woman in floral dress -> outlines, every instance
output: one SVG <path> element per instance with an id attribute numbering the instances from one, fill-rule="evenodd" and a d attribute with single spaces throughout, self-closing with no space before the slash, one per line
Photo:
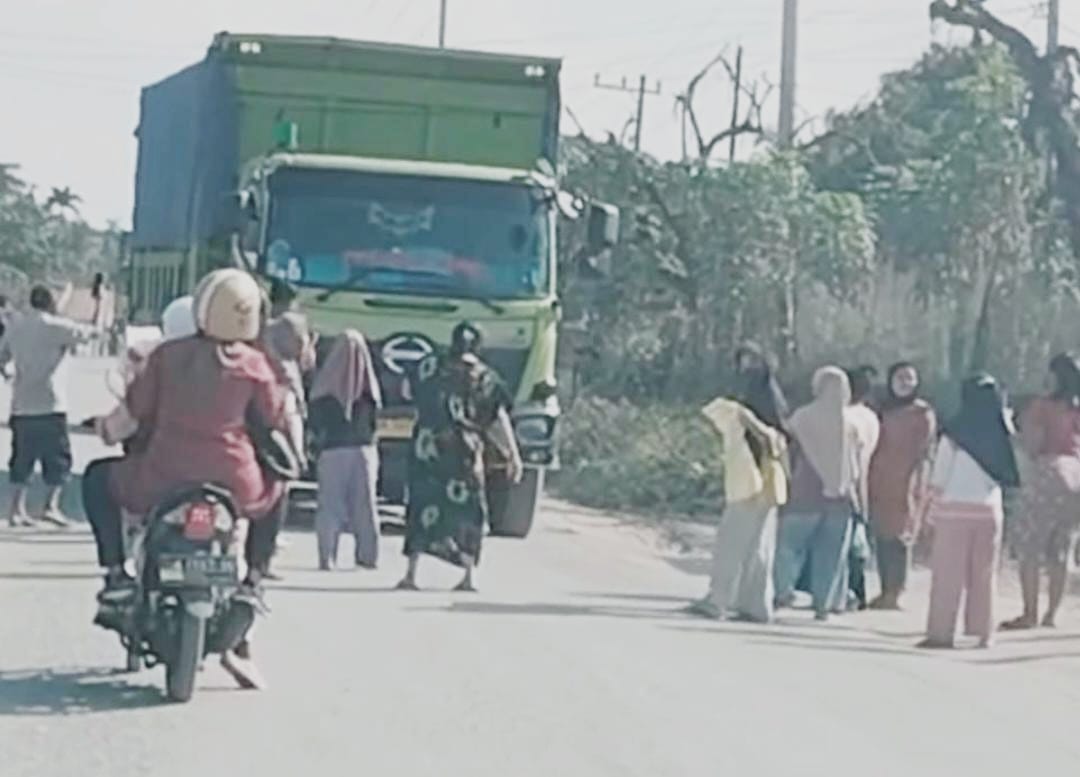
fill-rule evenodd
<path id="1" fill-rule="evenodd" d="M 454 329 L 448 356 L 432 355 L 421 361 L 410 382 L 419 418 L 412 439 L 409 466 L 409 492 L 406 520 L 405 554 L 408 559 L 408 571 L 398 587 L 404 590 L 417 590 L 416 573 L 420 555 L 429 554 L 464 569 L 464 576 L 456 591 L 475 591 L 473 572 L 479 561 L 488 508 L 485 490 L 485 461 L 502 460 L 509 464 L 512 483 L 521 480 L 522 466 L 509 415 L 511 398 L 500 377 L 477 357 L 482 335 L 472 324 L 462 323 Z"/>

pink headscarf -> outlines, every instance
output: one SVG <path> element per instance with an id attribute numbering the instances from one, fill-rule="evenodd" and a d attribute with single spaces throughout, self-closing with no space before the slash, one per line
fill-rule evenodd
<path id="1" fill-rule="evenodd" d="M 351 420 L 354 403 L 366 395 L 371 397 L 377 408 L 382 406 L 382 398 L 371 355 L 365 339 L 358 331 L 350 329 L 341 333 L 324 364 L 317 373 L 311 391 L 311 401 L 324 396 L 331 396 L 339 401 L 344 411 L 346 419 Z"/>

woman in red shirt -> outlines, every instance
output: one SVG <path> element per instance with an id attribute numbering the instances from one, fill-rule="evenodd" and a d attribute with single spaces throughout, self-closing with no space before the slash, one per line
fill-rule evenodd
<path id="1" fill-rule="evenodd" d="M 1049 371 L 1050 394 L 1030 403 L 1023 413 L 1019 423 L 1021 442 L 1032 464 L 1024 480 L 1019 512 L 1020 518 L 1019 540 L 1021 557 L 1020 575 L 1024 604 L 1023 615 L 1001 625 L 1004 630 L 1033 629 L 1038 623 L 1040 572 L 1044 560 L 1049 570 L 1049 604 L 1041 625 L 1052 628 L 1064 594 L 1067 578 L 1068 556 L 1080 527 L 1080 367 L 1072 356 L 1061 354 L 1051 361 Z"/>

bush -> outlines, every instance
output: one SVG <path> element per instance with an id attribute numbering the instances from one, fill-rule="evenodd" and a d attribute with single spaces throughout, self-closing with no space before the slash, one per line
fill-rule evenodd
<path id="1" fill-rule="evenodd" d="M 605 509 L 633 509 L 666 514 L 717 514 L 722 498 L 722 468 L 720 438 L 701 417 L 697 407 L 636 406 L 624 401 L 615 402 L 595 397 L 579 398 L 563 419 L 561 434 L 562 469 L 553 480 L 554 489 L 566 498 L 588 506 Z"/>

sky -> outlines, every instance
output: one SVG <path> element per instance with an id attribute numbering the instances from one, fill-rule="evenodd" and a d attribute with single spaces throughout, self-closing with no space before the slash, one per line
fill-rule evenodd
<path id="1" fill-rule="evenodd" d="M 215 32 L 308 34 L 428 45 L 437 42 L 438 0 L 35 0 L 3 13 L 0 42 L 0 163 L 19 163 L 21 176 L 46 192 L 50 186 L 69 186 L 83 198 L 82 213 L 92 223 L 130 225 L 140 89 L 202 58 Z M 642 150 L 665 159 L 681 155 L 681 129 L 674 101 L 693 74 L 717 54 L 744 48 L 745 77 L 764 83 L 779 83 L 782 0 L 449 0 L 447 43 L 450 47 L 563 57 L 563 102 L 590 135 L 618 134 L 635 109 L 635 95 L 594 88 L 597 75 L 606 83 L 635 82 L 643 73 L 661 92 L 646 98 Z M 944 43 L 967 38 L 929 21 L 929 0 L 800 0 L 797 106 L 800 122 L 818 120 L 832 109 L 845 110 L 872 97 L 881 75 L 912 64 L 932 41 Z M 705 132 L 715 132 L 730 122 L 731 87 L 719 72 L 701 86 L 697 106 Z M 986 0 L 987 5 L 1040 41 L 1045 40 L 1045 4 L 1023 0 Z M 1080 0 L 1063 0 L 1062 41 L 1080 45 Z M 764 114 L 767 124 L 776 125 L 776 94 Z M 577 131 L 574 119 L 564 112 L 563 132 Z"/>

